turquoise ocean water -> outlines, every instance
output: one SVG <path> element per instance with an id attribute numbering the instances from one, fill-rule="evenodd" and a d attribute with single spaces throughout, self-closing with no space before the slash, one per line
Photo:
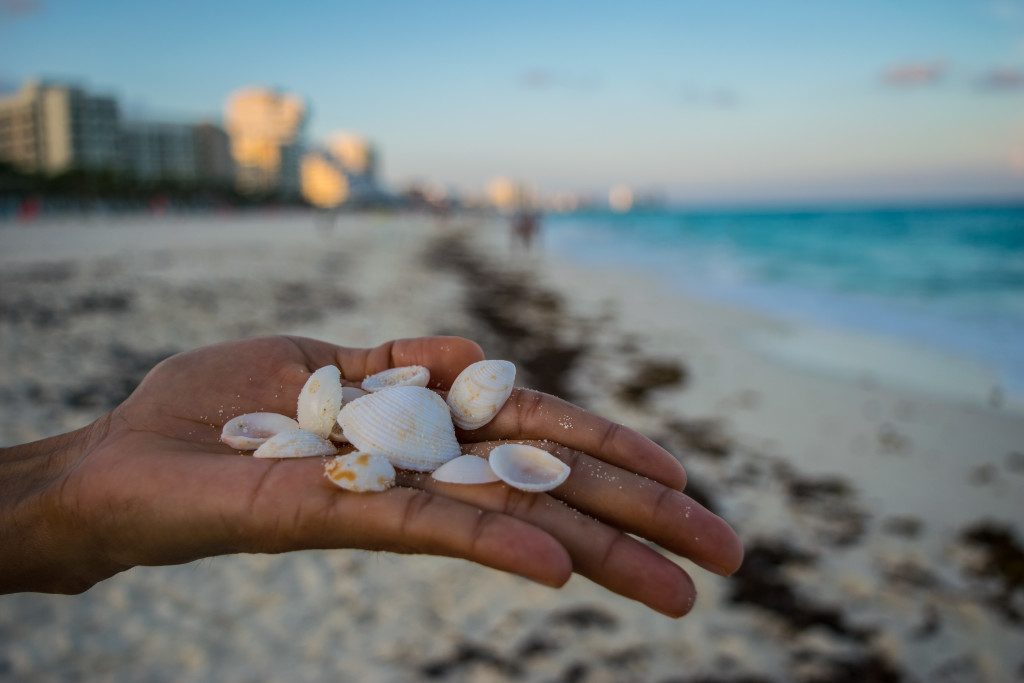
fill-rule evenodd
<path id="1" fill-rule="evenodd" d="M 985 207 L 785 210 L 642 210 L 621 214 L 601 211 L 548 215 L 544 221 L 544 246 L 562 256 L 585 264 L 637 269 L 662 278 L 680 290 L 694 296 L 746 306 L 775 315 L 840 328 L 891 336 L 920 343 L 986 363 L 998 371 L 1007 392 L 1024 397 L 1024 206 Z"/>

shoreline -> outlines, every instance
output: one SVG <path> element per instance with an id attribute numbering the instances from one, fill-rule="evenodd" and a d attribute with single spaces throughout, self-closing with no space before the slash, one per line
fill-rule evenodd
<path id="1" fill-rule="evenodd" d="M 678 456 L 691 476 L 687 491 L 736 526 L 748 549 L 744 568 L 728 580 L 693 571 L 700 598 L 692 615 L 674 622 L 575 578 L 557 592 L 459 561 L 344 551 L 314 551 L 283 556 L 229 556 L 178 567 L 138 568 L 74 597 L 22 595 L 0 597 L 0 656 L 13 676 L 49 674 L 67 678 L 98 670 L 123 679 L 156 678 L 181 670 L 202 680 L 259 678 L 274 672 L 315 678 L 330 670 L 351 680 L 485 679 L 666 680 L 680 675 L 791 680 L 862 680 L 886 674 L 935 678 L 952 666 L 974 680 L 1005 680 L 1018 671 L 1021 591 L 998 561 L 1021 552 L 1022 529 L 1015 494 L 1024 479 L 1024 419 L 1012 412 L 770 361 L 751 347 L 751 336 L 785 334 L 789 325 L 765 315 L 679 296 L 652 278 L 565 262 L 550 253 L 512 253 L 503 223 L 458 217 L 447 227 L 419 216 L 342 216 L 332 231 L 303 215 L 150 221 L 140 226 L 47 225 L 0 253 L 0 405 L 0 444 L 81 426 L 108 409 L 163 355 L 238 336 L 281 331 L 366 347 L 400 336 L 459 333 L 481 342 L 488 356 L 515 360 L 525 385 L 552 391 L 652 437 Z M 208 629 L 210 619 L 243 629 Z"/>
<path id="2" fill-rule="evenodd" d="M 638 234 L 635 240 L 602 224 L 598 213 L 593 224 L 567 216 L 551 217 L 547 240 L 559 257 L 583 267 L 602 267 L 629 271 L 640 276 L 657 278 L 665 287 L 683 296 L 775 318 L 802 332 L 824 330 L 835 340 L 847 334 L 861 351 L 865 341 L 871 344 L 876 366 L 864 368 L 873 375 L 903 374 L 895 386 L 917 387 L 950 395 L 967 378 L 971 401 L 987 394 L 996 407 L 1006 400 L 1024 408 L 1024 357 L 1012 340 L 1024 333 L 1024 318 L 1007 303 L 989 305 L 975 293 L 971 305 L 964 298 L 948 295 L 944 298 L 913 301 L 827 287 L 807 288 L 796 282 L 771 282 L 747 278 L 741 255 L 720 257 L 709 245 L 698 242 L 688 249 L 665 238 L 664 244 Z M 909 348 L 923 348 L 945 359 L 916 373 L 887 372 L 905 370 L 905 359 L 887 359 L 880 356 L 882 341 L 891 342 L 895 356 Z M 846 357 L 827 358 L 820 345 L 814 351 L 815 367 L 830 371 L 850 370 Z M 942 386 L 919 380 L 922 374 L 942 374 L 943 365 L 956 365 L 958 377 Z M 625 215 L 613 218 L 638 230 L 648 225 L 641 216 L 632 224 Z M 791 363 L 799 353 L 773 353 L 773 357 L 788 356 Z M 801 352 L 807 351 L 806 339 L 801 339 Z M 773 340 L 773 348 L 784 340 Z M 658 223 L 649 227 L 657 233 Z"/>

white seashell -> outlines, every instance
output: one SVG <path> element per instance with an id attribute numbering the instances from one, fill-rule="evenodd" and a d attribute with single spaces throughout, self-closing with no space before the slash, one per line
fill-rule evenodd
<path id="1" fill-rule="evenodd" d="M 392 368 L 367 377 L 361 382 L 361 388 L 368 392 L 375 392 L 387 388 L 398 386 L 414 386 L 425 387 L 429 384 L 430 374 L 428 368 L 417 365 Z"/>
<path id="2" fill-rule="evenodd" d="M 487 459 L 473 455 L 462 455 L 447 462 L 434 471 L 431 476 L 436 480 L 448 483 L 467 484 L 479 484 L 499 481 L 499 477 L 492 471 Z"/>
<path id="3" fill-rule="evenodd" d="M 308 378 L 299 395 L 297 407 L 297 418 L 299 426 L 303 429 L 314 433 L 325 439 L 329 437 L 342 404 L 343 391 L 340 382 L 340 372 L 336 366 L 326 366 L 317 370 Z"/>
<path id="4" fill-rule="evenodd" d="M 396 471 L 387 458 L 381 455 L 361 452 L 357 451 L 346 455 L 337 456 L 325 464 L 325 475 L 328 479 L 341 488 L 356 492 L 383 491 L 394 485 L 396 476 Z"/>
<path id="5" fill-rule="evenodd" d="M 228 421 L 222 428 L 221 440 L 228 445 L 239 450 L 252 450 L 257 448 L 271 437 L 280 432 L 299 428 L 298 423 L 290 417 L 276 413 L 256 412 L 237 416 Z"/>
<path id="6" fill-rule="evenodd" d="M 484 360 L 472 364 L 465 368 L 454 381 L 448 394 L 447 399 L 454 423 L 460 428 L 470 430 L 477 429 L 488 423 L 500 410 L 507 400 L 513 388 L 516 371 L 514 363 L 502 360 Z"/>
<path id="7" fill-rule="evenodd" d="M 342 386 L 343 404 L 357 399 L 370 393 L 358 387 L 346 386 Z"/>
<path id="8" fill-rule="evenodd" d="M 357 387 L 343 386 L 342 389 L 343 401 L 343 405 L 364 396 L 368 395 L 369 393 Z M 338 423 L 335 415 L 335 420 L 331 432 L 328 439 L 336 443 L 348 443 L 348 439 L 344 435 L 342 427 Z"/>
<path id="9" fill-rule="evenodd" d="M 333 444 L 316 434 L 300 429 L 295 429 L 281 432 L 268 439 L 252 454 L 256 458 L 291 458 L 335 455 L 337 451 Z"/>
<path id="10" fill-rule="evenodd" d="M 490 466 L 496 475 L 503 481 L 517 489 L 535 492 L 551 490 L 565 481 L 571 469 L 563 462 L 546 451 L 532 446 L 521 444 L 502 444 L 491 451 L 489 457 Z"/>
<path id="11" fill-rule="evenodd" d="M 386 456 L 393 466 L 416 471 L 432 471 L 445 462 L 459 456 L 461 452 L 446 404 L 439 396 L 429 389 L 413 386 L 398 386 L 370 394 L 344 406 L 337 419 L 349 441 L 359 450 Z"/>

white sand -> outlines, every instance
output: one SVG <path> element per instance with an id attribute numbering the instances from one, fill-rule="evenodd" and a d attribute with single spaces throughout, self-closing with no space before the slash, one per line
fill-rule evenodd
<path id="1" fill-rule="evenodd" d="M 633 273 L 588 270 L 543 257 L 508 259 L 502 225 L 478 226 L 474 239 L 482 250 L 525 270 L 531 280 L 568 298 L 568 316 L 562 336 L 591 345 L 572 376 L 572 387 L 588 407 L 676 447 L 689 472 L 749 544 L 770 536 L 817 555 L 817 562 L 778 570 L 798 594 L 818 605 L 837 606 L 847 627 L 873 630 L 860 640 L 820 626 L 801 630 L 760 609 L 726 601 L 739 582 L 694 571 L 700 593 L 696 611 L 681 621 L 670 620 L 577 578 L 559 592 L 455 560 L 342 551 L 216 558 L 179 567 L 134 569 L 75 597 L 23 595 L 0 597 L 0 679 L 415 681 L 433 672 L 439 680 L 519 680 L 652 681 L 759 674 L 778 680 L 836 677 L 837 661 L 885 660 L 892 667 L 925 680 L 1010 680 L 1022 670 L 1021 625 L 1009 622 L 986 602 L 993 586 L 970 579 L 963 568 L 977 556 L 956 538 L 979 518 L 1009 525 L 1022 539 L 1020 494 L 1024 478 L 1016 452 L 1024 450 L 1024 420 L 1015 406 L 991 408 L 987 370 L 889 342 L 800 327 L 743 311 L 682 298 Z M 183 349 L 245 334 L 288 332 L 364 347 L 396 337 L 475 329 L 462 301 L 465 285 L 453 272 L 424 266 L 420 251 L 439 229 L 426 219 L 372 217 L 344 218 L 330 235 L 318 230 L 312 215 L 290 215 L 0 226 L 0 402 L 0 446 L 86 424 L 100 412 L 88 399 L 120 368 L 110 353 L 111 340 L 135 352 Z M 617 389 L 646 358 L 678 360 L 690 371 L 686 385 L 655 390 L 646 405 L 632 407 L 616 398 Z M 728 457 L 716 458 L 685 447 L 667 424 L 697 418 L 715 419 L 731 442 Z M 825 477 L 842 477 L 851 492 L 809 501 L 793 497 L 794 486 Z M 892 533 L 893 517 L 917 519 L 922 530 L 914 537 Z"/>

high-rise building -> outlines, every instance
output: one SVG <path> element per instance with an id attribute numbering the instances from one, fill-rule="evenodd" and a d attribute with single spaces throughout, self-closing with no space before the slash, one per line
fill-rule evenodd
<path id="1" fill-rule="evenodd" d="M 196 165 L 196 146 L 194 129 L 192 125 L 141 121 L 126 123 L 122 130 L 120 149 L 121 167 L 127 174 L 142 182 L 154 182 L 169 181 L 193 184 L 197 182 Z"/>
<path id="2" fill-rule="evenodd" d="M 328 139 L 327 148 L 332 155 L 340 162 L 349 173 L 374 179 L 376 174 L 376 151 L 369 142 L 359 135 L 347 132 L 341 132 L 333 135 Z"/>
<path id="3" fill-rule="evenodd" d="M 73 169 L 112 170 L 118 166 L 117 143 L 119 131 L 119 108 L 113 97 L 91 95 L 79 86 L 30 80 L 15 94 L 0 98 L 0 160 L 10 163 L 26 171 L 54 174 Z"/>
<path id="4" fill-rule="evenodd" d="M 235 178 L 234 163 L 231 156 L 228 136 L 221 127 L 211 123 L 200 123 L 194 127 L 196 172 L 197 178 L 199 182 L 206 185 L 227 186 L 233 183 Z"/>
<path id="5" fill-rule="evenodd" d="M 330 137 L 323 148 L 310 151 L 304 157 L 302 163 L 302 192 L 307 201 L 317 206 L 329 208 L 348 202 L 356 204 L 381 201 L 386 195 L 378 185 L 376 179 L 377 154 L 372 145 L 362 137 L 351 133 L 338 133 Z"/>
<path id="6" fill-rule="evenodd" d="M 236 165 L 236 183 L 240 191 L 251 193 L 298 195 L 300 189 L 302 148 L 302 133 L 306 118 L 306 107 L 298 97 L 263 88 L 247 88 L 235 92 L 229 98 L 226 105 L 225 123 L 230 142 L 231 153 Z"/>
<path id="7" fill-rule="evenodd" d="M 229 185 L 234 176 L 226 133 L 217 126 L 206 122 L 198 125 L 147 121 L 133 121 L 123 125 L 119 148 L 120 168 L 128 175 L 142 182 L 176 182 L 194 185 L 219 186 Z"/>

